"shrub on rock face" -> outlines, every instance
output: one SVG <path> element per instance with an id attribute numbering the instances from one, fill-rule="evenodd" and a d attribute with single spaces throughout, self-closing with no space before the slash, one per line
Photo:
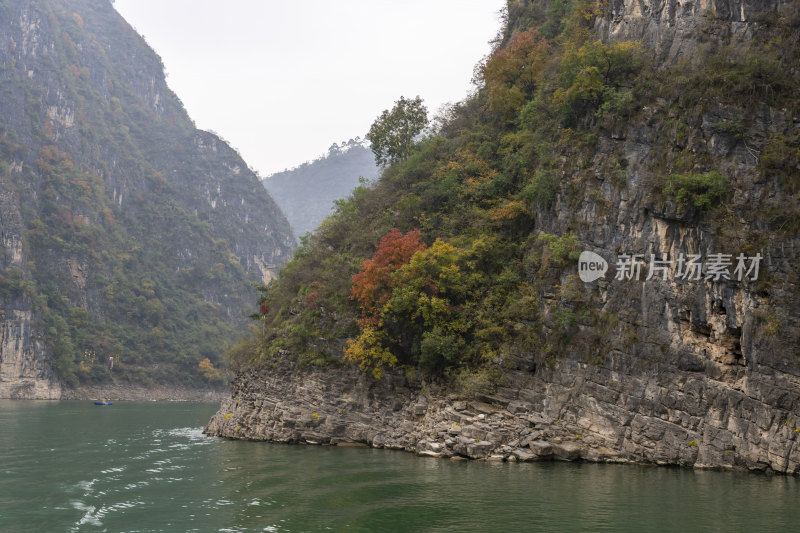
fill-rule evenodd
<path id="1" fill-rule="evenodd" d="M 730 183 L 726 176 L 716 171 L 703 174 L 673 174 L 668 177 L 667 185 L 663 190 L 664 194 L 674 197 L 678 205 L 682 207 L 690 204 L 698 209 L 707 210 L 720 201 L 729 189 Z"/>
<path id="2" fill-rule="evenodd" d="M 632 101 L 625 87 L 643 68 L 641 45 L 636 42 L 627 41 L 611 43 L 594 42 L 586 42 L 576 50 L 567 53 L 562 64 L 561 81 L 562 87 L 557 88 L 553 95 L 553 103 L 560 112 L 567 124 L 572 124 L 589 113 L 620 113 L 625 114 Z"/>
<path id="3" fill-rule="evenodd" d="M 778 176 L 780 182 L 788 192 L 795 193 L 800 190 L 800 133 L 791 140 L 780 134 L 773 134 L 761 154 L 759 165 L 761 172 L 765 177 Z"/>
<path id="4" fill-rule="evenodd" d="M 491 111 L 498 114 L 503 120 L 511 122 L 516 119 L 520 111 L 531 96 L 546 66 L 551 54 L 550 46 L 547 40 L 536 31 L 525 31 L 514 35 L 506 47 L 496 50 L 488 60 L 482 70 L 482 74 L 488 93 L 488 106 Z"/>

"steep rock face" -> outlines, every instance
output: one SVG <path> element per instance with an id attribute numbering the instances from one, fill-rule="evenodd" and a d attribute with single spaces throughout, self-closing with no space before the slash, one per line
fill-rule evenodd
<path id="1" fill-rule="evenodd" d="M 47 355 L 42 343 L 35 339 L 33 335 L 32 312 L 31 305 L 22 298 L 6 299 L 0 311 L 0 397 L 6 398 L 35 397 L 44 398 L 59 397 L 60 388 L 47 361 Z M 10 268 L 25 269 L 22 238 L 24 229 L 19 211 L 7 177 L 0 177 L 0 248 L 4 253 L 0 254 L 0 270 Z"/>
<path id="2" fill-rule="evenodd" d="M 0 398 L 23 398 L 56 399 L 61 396 L 61 387 L 54 375 L 46 356 L 46 351 L 41 342 L 33 338 L 32 310 L 26 309 L 12 309 L 0 311 Z"/>
<path id="3" fill-rule="evenodd" d="M 689 56 L 701 45 L 710 41 L 728 41 L 734 46 L 751 38 L 753 28 L 765 13 L 774 12 L 782 3 L 771 0 L 614 0 L 609 3 L 609 17 L 598 19 L 596 28 L 600 36 L 620 40 L 640 40 L 653 49 L 659 61 L 670 63 Z"/>
<path id="4" fill-rule="evenodd" d="M 131 380 L 167 381 L 184 377 L 202 384 L 196 368 L 199 358 L 219 359 L 226 337 L 243 328 L 254 297 L 248 282 L 268 282 L 290 255 L 294 244 L 288 222 L 239 155 L 215 135 L 197 130 L 165 81 L 161 60 L 106 1 L 70 0 L 59 1 L 15 0 L 0 4 L 0 328 L 0 396 L 58 397 L 61 384 L 101 383 L 112 378 L 104 369 L 107 357 L 116 356 L 118 377 Z"/>

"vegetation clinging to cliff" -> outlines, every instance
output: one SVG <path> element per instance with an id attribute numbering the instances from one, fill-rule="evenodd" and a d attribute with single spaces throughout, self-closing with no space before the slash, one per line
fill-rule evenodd
<path id="1" fill-rule="evenodd" d="M 238 353 L 239 364 L 287 354 L 305 363 L 342 362 L 342 355 L 379 376 L 386 366 L 405 365 L 460 376 L 485 368 L 528 368 L 555 360 L 567 345 L 584 350 L 590 363 L 601 359 L 609 348 L 596 341 L 604 328 L 618 327 L 615 318 L 596 310 L 595 296 L 568 271 L 579 243 L 570 227 L 580 225 L 568 213 L 587 198 L 594 200 L 599 217 L 614 207 L 605 204 L 598 178 L 624 190 L 632 170 L 621 153 L 599 153 L 599 142 L 638 122 L 652 120 L 663 127 L 663 138 L 650 140 L 660 153 L 649 169 L 638 169 L 653 176 L 648 203 L 661 206 L 693 203 L 706 224 L 721 226 L 725 211 L 733 181 L 726 175 L 726 161 L 710 153 L 687 148 L 686 138 L 696 125 L 696 111 L 719 104 L 742 108 L 743 123 L 718 126 L 724 135 L 739 143 L 759 101 L 771 106 L 796 106 L 797 72 L 784 63 L 798 52 L 790 40 L 800 26 L 796 3 L 763 24 L 764 37 L 742 51 L 718 43 L 670 68 L 655 65 L 641 43 L 597 40 L 590 30 L 605 7 L 589 0 L 543 2 L 508 1 L 507 24 L 493 52 L 479 70 L 478 89 L 472 97 L 448 110 L 438 133 L 421 140 L 407 158 L 386 169 L 378 184 L 357 189 L 303 246 L 276 282 L 263 290 L 271 309 L 265 319 L 265 335 L 257 349 Z M 763 165 L 766 180 L 786 171 L 778 187 L 794 192 L 797 139 L 770 140 Z M 390 246 L 396 246 L 418 233 L 421 243 L 383 274 L 380 296 L 365 300 L 361 281 Z M 799 220 L 796 206 L 772 206 L 785 220 Z M 759 239 L 757 232 L 743 233 L 742 239 Z M 637 342 L 631 333 L 622 342 Z"/>

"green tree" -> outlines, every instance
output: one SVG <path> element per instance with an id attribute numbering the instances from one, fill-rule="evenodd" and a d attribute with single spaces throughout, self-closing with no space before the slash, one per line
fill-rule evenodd
<path id="1" fill-rule="evenodd" d="M 384 110 L 372 125 L 366 137 L 370 142 L 370 146 L 378 165 L 385 167 L 403 160 L 410 155 L 414 142 L 414 138 L 421 133 L 428 123 L 427 110 L 421 98 L 418 96 L 411 100 L 401 97 L 391 110 Z"/>
<path id="2" fill-rule="evenodd" d="M 702 210 L 708 210 L 719 203 L 729 190 L 730 182 L 727 176 L 717 171 L 712 171 L 704 174 L 672 174 L 667 179 L 667 186 L 663 189 L 663 193 L 674 197 L 678 205 L 683 207 L 689 204 Z"/>

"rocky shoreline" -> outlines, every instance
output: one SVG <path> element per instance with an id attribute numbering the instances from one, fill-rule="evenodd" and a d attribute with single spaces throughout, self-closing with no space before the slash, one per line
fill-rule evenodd
<path id="1" fill-rule="evenodd" d="M 672 375 L 681 388 L 666 388 L 662 378 L 616 374 L 606 366 L 594 366 L 564 361 L 558 367 L 533 373 L 518 371 L 509 373 L 502 388 L 470 400 L 460 399 L 440 383 L 391 373 L 378 381 L 351 368 L 294 368 L 287 362 L 276 363 L 274 367 L 244 372 L 233 382 L 231 392 L 204 430 L 208 435 L 247 440 L 399 449 L 430 457 L 498 461 L 545 461 L 549 460 L 672 465 L 700 468 L 749 470 L 795 474 L 800 472 L 800 447 L 796 446 L 799 431 L 788 412 L 701 377 L 687 382 L 684 375 Z"/>
<path id="2" fill-rule="evenodd" d="M 84 386 L 76 389 L 65 389 L 62 394 L 61 399 L 66 400 L 91 400 L 108 399 L 112 401 L 163 401 L 216 403 L 221 401 L 227 394 L 226 389 L 216 388 L 204 388 L 200 389 L 173 385 L 168 385 L 148 387 L 134 384 L 109 384 L 105 385 Z"/>

